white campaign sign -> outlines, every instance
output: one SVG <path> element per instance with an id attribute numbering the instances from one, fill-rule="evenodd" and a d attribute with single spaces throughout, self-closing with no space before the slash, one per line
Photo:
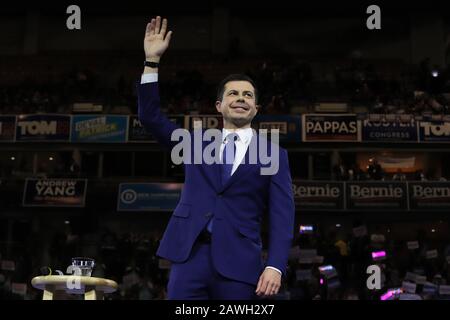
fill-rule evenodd
<path id="1" fill-rule="evenodd" d="M 404 292 L 411 293 L 415 293 L 417 285 L 416 284 L 411 282 L 403 281 L 402 284 L 402 288 L 406 291 Z"/>

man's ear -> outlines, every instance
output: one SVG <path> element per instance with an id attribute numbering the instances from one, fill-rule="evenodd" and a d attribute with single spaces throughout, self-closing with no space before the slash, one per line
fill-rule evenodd
<path id="1" fill-rule="evenodd" d="M 221 112 L 221 106 L 222 102 L 218 100 L 217 100 L 215 104 L 216 108 L 216 109 L 220 114 Z"/>
<path id="2" fill-rule="evenodd" d="M 257 104 L 255 105 L 256 109 L 256 113 L 258 113 L 258 112 L 261 107 L 262 106 Z"/>

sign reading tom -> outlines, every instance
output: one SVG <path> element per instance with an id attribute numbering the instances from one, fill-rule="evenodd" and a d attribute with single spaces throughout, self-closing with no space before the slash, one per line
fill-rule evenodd
<path id="1" fill-rule="evenodd" d="M 114 115 L 77 115 L 73 117 L 71 139 L 72 142 L 90 142 L 113 143 L 117 143 L 126 142 L 127 138 L 127 134 L 128 116 Z"/>
<path id="2" fill-rule="evenodd" d="M 420 141 L 427 142 L 450 142 L 450 121 L 419 121 L 419 135 Z"/>
<path id="3" fill-rule="evenodd" d="M 0 116 L 0 142 L 10 142 L 14 141 L 15 135 L 16 120 L 16 116 Z"/>
<path id="4" fill-rule="evenodd" d="M 432 210 L 450 210 L 450 182 L 409 182 L 409 188 L 410 210 L 423 210 L 427 209 Z"/>
<path id="5" fill-rule="evenodd" d="M 128 142 L 156 142 L 153 136 L 148 132 L 145 129 L 136 115 L 131 115 L 129 118 L 129 123 Z M 184 120 L 184 116 L 169 116 L 168 118 L 179 126 L 181 127 L 185 124 L 183 122 Z"/>
<path id="6" fill-rule="evenodd" d="M 262 129 L 267 129 L 269 133 L 271 129 L 278 129 L 279 133 L 280 141 L 293 142 L 301 142 L 301 116 L 281 115 L 257 115 L 253 122 L 255 130 Z"/>
<path id="7" fill-rule="evenodd" d="M 388 115 L 380 114 L 370 114 L 357 117 L 362 121 L 362 140 L 365 142 L 417 142 L 418 137 L 417 134 L 417 123 L 413 115 L 405 114 L 406 115 L 386 114 Z"/>
<path id="8" fill-rule="evenodd" d="M 70 137 L 70 121 L 71 117 L 69 115 L 47 114 L 28 114 L 26 115 L 21 115 L 17 116 L 16 135 L 16 141 L 68 141 Z"/>
<path id="9" fill-rule="evenodd" d="M 347 182 L 346 187 L 347 209 L 351 210 L 352 209 L 377 210 L 377 211 L 385 209 L 396 210 L 406 210 L 408 206 L 407 203 L 407 188 L 406 183 L 396 182 Z"/>
<path id="10" fill-rule="evenodd" d="M 117 211 L 169 211 L 174 210 L 180 197 L 183 184 L 177 183 L 121 183 L 119 186 Z"/>
<path id="11" fill-rule="evenodd" d="M 344 184 L 341 182 L 327 182 L 319 181 L 321 182 L 307 181 L 294 181 L 293 184 L 294 200 L 297 209 L 304 210 L 340 210 L 344 209 Z"/>
<path id="12" fill-rule="evenodd" d="M 87 187 L 87 179 L 26 179 L 24 190 L 23 202 L 23 206 L 63 207 L 84 207 Z"/>
<path id="13" fill-rule="evenodd" d="M 342 115 L 330 114 L 305 114 L 303 117 L 303 132 L 302 139 L 306 142 L 333 142 L 337 141 L 346 142 L 355 142 L 360 141 L 361 136 L 360 123 L 357 119 L 355 114 L 346 114 Z"/>

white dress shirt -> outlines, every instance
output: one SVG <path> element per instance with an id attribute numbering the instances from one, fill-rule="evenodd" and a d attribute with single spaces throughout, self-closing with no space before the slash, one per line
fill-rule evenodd
<path id="1" fill-rule="evenodd" d="M 222 157 L 223 150 L 227 141 L 226 140 L 227 135 L 231 133 L 235 133 L 238 135 L 238 139 L 235 142 L 236 153 L 231 174 L 233 175 L 236 170 L 244 158 L 253 135 L 253 131 L 252 128 L 236 129 L 238 130 L 232 131 L 224 128 L 222 131 L 222 143 L 220 149 L 220 157 Z M 143 74 L 141 78 L 141 84 L 149 83 L 158 82 L 158 73 L 149 73 L 147 74 Z M 266 269 L 272 269 L 282 274 L 280 270 L 274 267 L 266 266 Z"/>

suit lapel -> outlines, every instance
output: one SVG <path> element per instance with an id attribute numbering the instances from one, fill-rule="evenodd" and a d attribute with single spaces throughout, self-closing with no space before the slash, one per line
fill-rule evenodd
<path id="1" fill-rule="evenodd" d="M 250 144 L 242 161 L 230 178 L 227 181 L 222 187 L 221 191 L 224 191 L 230 187 L 230 186 L 243 178 L 253 170 L 260 168 L 259 157 L 256 158 L 256 162 L 255 164 L 253 159 L 250 158 L 250 152 L 257 152 L 258 141 L 258 137 L 255 133 L 252 138 L 251 144 L 254 144 L 253 149 Z M 219 182 L 221 179 L 220 170 L 218 171 L 219 175 Z M 253 163 L 252 165 L 249 160 L 253 160 Z M 220 164 L 217 169 L 221 170 Z"/>

